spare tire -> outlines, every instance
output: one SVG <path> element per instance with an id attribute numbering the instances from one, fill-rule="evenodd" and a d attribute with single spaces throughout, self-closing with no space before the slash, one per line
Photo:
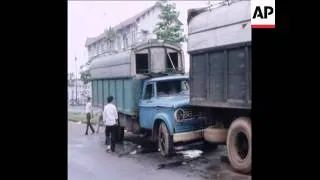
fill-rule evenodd
<path id="1" fill-rule="evenodd" d="M 234 170 L 242 173 L 246 173 L 246 174 L 251 172 L 251 168 L 252 156 L 251 157 L 252 147 L 251 143 L 252 141 L 251 126 L 251 122 L 249 118 L 244 117 L 240 117 L 233 121 L 229 129 L 228 135 L 227 138 L 227 145 L 228 157 L 231 165 L 234 169 Z"/>
<path id="2" fill-rule="evenodd" d="M 211 127 L 207 127 L 204 131 L 204 140 L 209 142 L 212 143 L 225 143 L 227 138 L 228 130 L 229 129 L 217 128 L 213 127 L 215 126 L 209 126 Z"/>

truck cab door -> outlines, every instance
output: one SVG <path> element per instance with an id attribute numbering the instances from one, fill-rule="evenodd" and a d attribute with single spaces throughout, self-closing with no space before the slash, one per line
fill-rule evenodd
<path id="1" fill-rule="evenodd" d="M 155 85 L 152 81 L 151 83 L 146 83 L 146 84 L 143 89 L 143 92 L 142 97 L 139 104 L 139 116 L 140 126 L 143 128 L 149 129 L 152 128 L 152 119 L 156 111 L 155 108 L 155 100 L 156 102 L 155 93 Z"/>

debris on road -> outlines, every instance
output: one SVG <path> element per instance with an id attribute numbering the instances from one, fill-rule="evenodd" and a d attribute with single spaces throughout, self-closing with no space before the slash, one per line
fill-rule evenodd
<path id="1" fill-rule="evenodd" d="M 183 151 L 177 152 L 177 154 L 181 154 L 183 155 L 183 159 L 182 159 L 175 161 L 167 163 L 163 163 L 158 165 L 158 169 L 162 169 L 166 168 L 175 167 L 177 166 L 189 164 L 192 161 L 200 158 L 203 153 L 203 151 L 199 150 L 187 150 Z"/>
<path id="2" fill-rule="evenodd" d="M 192 161 L 196 160 L 200 158 L 200 156 L 197 156 L 199 157 L 195 157 L 190 159 L 179 160 L 172 162 L 167 163 L 163 163 L 158 165 L 158 169 L 162 169 L 166 168 L 175 167 L 182 165 L 186 165 L 190 163 Z"/>
<path id="3" fill-rule="evenodd" d="M 166 163 L 159 164 L 157 169 L 162 169 L 170 167 L 175 167 L 181 165 L 186 164 L 186 162 L 182 160 L 179 160 L 177 161 Z"/>
<path id="4" fill-rule="evenodd" d="M 183 146 L 177 146 L 173 148 L 176 149 L 174 150 L 180 151 L 186 148 Z"/>
<path id="5" fill-rule="evenodd" d="M 199 150 L 184 150 L 186 151 L 181 151 L 176 153 L 182 154 L 184 154 L 182 155 L 186 158 L 190 158 L 191 159 L 200 157 L 203 153 L 203 151 Z"/>
<path id="6" fill-rule="evenodd" d="M 137 153 L 137 150 L 135 150 L 129 153 L 132 155 L 133 155 Z"/>

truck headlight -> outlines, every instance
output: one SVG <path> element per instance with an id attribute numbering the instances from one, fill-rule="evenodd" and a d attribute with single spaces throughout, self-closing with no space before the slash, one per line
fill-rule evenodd
<path id="1" fill-rule="evenodd" d="M 182 121 L 184 119 L 184 115 L 185 113 L 183 109 L 177 109 L 174 114 L 175 120 L 178 121 Z"/>

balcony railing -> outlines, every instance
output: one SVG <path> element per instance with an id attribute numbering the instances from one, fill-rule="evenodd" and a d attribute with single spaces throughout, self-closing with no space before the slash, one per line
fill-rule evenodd
<path id="1" fill-rule="evenodd" d="M 127 36 L 127 40 L 128 40 L 126 45 L 125 46 L 123 40 L 121 40 L 122 48 L 118 48 L 118 41 L 114 42 L 114 45 L 112 49 L 108 48 L 104 50 L 103 51 L 91 56 L 89 56 L 89 60 L 92 59 L 96 58 L 102 55 L 105 55 L 112 54 L 120 52 L 125 51 L 132 48 L 135 44 L 140 43 L 146 42 L 153 38 L 151 34 L 147 34 L 142 32 L 137 32 L 133 33 L 129 33 Z"/>

